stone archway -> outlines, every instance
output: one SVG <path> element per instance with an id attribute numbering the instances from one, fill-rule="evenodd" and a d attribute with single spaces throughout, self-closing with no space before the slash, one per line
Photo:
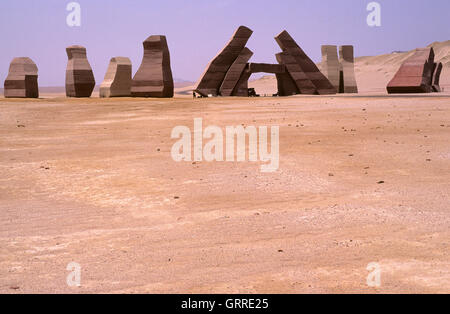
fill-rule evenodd
<path id="1" fill-rule="evenodd" d="M 287 96 L 299 93 L 298 91 L 293 83 L 286 70 L 285 65 L 281 64 L 254 63 L 248 63 L 244 69 L 241 76 L 237 83 L 235 88 L 232 93 L 233 96 L 237 96 L 248 97 L 248 81 L 251 75 L 257 73 L 266 73 L 275 74 L 277 81 L 277 96 Z"/>
<path id="2" fill-rule="evenodd" d="M 253 31 L 244 26 L 240 26 L 236 31 L 231 39 L 225 47 L 208 65 L 204 73 L 200 78 L 194 91 L 204 97 L 215 96 L 248 96 L 248 80 L 253 73 L 258 73 L 262 72 L 275 74 L 277 79 L 278 89 L 278 95 L 283 96 L 287 96 L 297 94 L 317 94 L 321 95 L 336 94 L 336 90 L 325 75 L 322 74 L 315 64 L 297 44 L 287 31 L 283 31 L 274 38 L 282 50 L 276 57 L 278 64 L 253 63 L 248 63 L 253 53 L 246 45 Z"/>

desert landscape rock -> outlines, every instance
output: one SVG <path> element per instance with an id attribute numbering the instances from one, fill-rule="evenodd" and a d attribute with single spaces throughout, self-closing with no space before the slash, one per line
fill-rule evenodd
<path id="1" fill-rule="evenodd" d="M 249 39 L 253 32 L 252 30 L 244 26 L 240 26 L 235 32 L 232 37 L 226 45 L 210 62 L 196 84 L 195 91 L 206 98 L 209 95 L 215 96 L 219 95 L 219 90 L 229 69 L 244 49 Z"/>
<path id="2" fill-rule="evenodd" d="M 9 71 L 8 75 L 4 83 L 4 96 L 7 98 L 39 98 L 38 77 L 38 69 L 36 65 L 30 58 L 26 57 L 17 57 L 19 58 L 14 58 L 10 64 Z"/>
<path id="3" fill-rule="evenodd" d="M 354 47 L 351 45 L 343 45 L 345 46 L 340 46 L 339 50 L 340 72 L 340 78 L 339 93 L 358 93 L 358 89 L 356 80 L 355 76 L 354 63 Z"/>
<path id="4" fill-rule="evenodd" d="M 308 79 L 311 81 L 315 88 L 314 93 L 309 92 L 307 93 L 323 95 L 336 94 L 336 91 L 334 87 L 330 82 L 327 77 L 321 73 L 317 66 L 306 54 L 295 41 L 285 29 L 278 35 L 274 38 L 284 53 L 289 55 L 299 66 Z M 292 73 L 291 75 L 296 83 L 298 81 Z M 282 57 L 279 59 L 286 59 L 285 55 L 279 55 Z M 297 86 L 301 92 L 301 86 L 297 85 Z M 291 72 L 288 65 L 287 66 L 288 71 Z"/>
<path id="5" fill-rule="evenodd" d="M 433 47 L 429 47 L 425 48 L 419 48 L 413 55 L 403 62 L 399 69 L 387 86 L 388 93 L 428 93 L 433 92 L 433 73 L 436 66 L 434 60 L 435 55 Z"/>
<path id="6" fill-rule="evenodd" d="M 170 61 L 170 54 L 167 42 L 166 36 L 160 35 L 152 35 L 143 42 L 144 54 L 142 62 L 132 81 L 131 93 L 133 97 L 145 97 L 168 98 L 174 97 L 173 96 L 174 85 Z"/>
<path id="7" fill-rule="evenodd" d="M 92 93 L 95 86 L 95 80 L 92 69 L 88 61 L 86 48 L 78 45 L 74 45 L 66 48 L 68 58 L 68 62 L 66 70 L 66 80 L 65 84 L 67 97 L 90 97 Z"/>
<path id="8" fill-rule="evenodd" d="M 100 87 L 100 97 L 104 98 L 111 97 L 124 97 L 131 96 L 132 70 L 132 64 L 130 59 L 126 57 L 113 57 L 110 61 L 104 80 Z"/>

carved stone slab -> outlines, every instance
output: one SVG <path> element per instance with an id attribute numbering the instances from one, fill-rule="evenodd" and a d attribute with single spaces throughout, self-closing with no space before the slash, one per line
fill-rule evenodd
<path id="1" fill-rule="evenodd" d="M 252 73 L 249 69 L 249 64 L 247 64 L 234 90 L 233 91 L 232 96 L 248 97 L 249 96 L 248 91 L 248 81 Z"/>
<path id="2" fill-rule="evenodd" d="M 336 94 L 336 91 L 334 87 L 327 78 L 323 75 L 315 64 L 306 54 L 289 34 L 286 30 L 277 35 L 275 38 L 276 41 L 285 54 L 287 54 L 291 56 L 299 66 L 302 71 L 315 87 L 315 92 L 311 94 L 317 93 L 321 95 L 330 94 Z M 293 74 L 289 68 L 288 64 L 286 63 L 287 69 L 296 83 L 299 81 L 294 77 L 298 74 Z M 302 93 L 302 86 L 297 86 Z M 299 73 L 298 69 L 295 73 Z M 293 64 L 292 61 L 288 63 Z M 283 55 L 281 58 L 285 58 Z"/>
<path id="3" fill-rule="evenodd" d="M 245 47 L 233 63 L 226 74 L 222 84 L 220 88 L 220 96 L 231 96 L 248 62 L 254 53 L 249 49 Z"/>
<path id="4" fill-rule="evenodd" d="M 132 70 L 132 64 L 130 59 L 125 57 L 115 57 L 111 59 L 104 80 L 100 87 L 100 97 L 126 97 L 131 96 Z"/>
<path id="5" fill-rule="evenodd" d="M 271 73 L 275 74 L 280 73 L 285 73 L 286 69 L 285 65 L 281 64 L 277 64 L 257 63 L 249 63 L 249 70 L 253 73 L 261 73 L 259 72 L 267 73 Z"/>
<path id="6" fill-rule="evenodd" d="M 204 72 L 197 83 L 194 91 L 205 97 L 209 95 L 218 96 L 220 88 L 228 71 L 232 65 L 244 48 L 253 32 L 253 31 L 244 26 L 240 26 L 235 32 L 230 40 L 227 44 L 212 60 L 207 66 Z"/>
<path id="7" fill-rule="evenodd" d="M 315 86 L 294 58 L 290 54 L 286 52 L 276 54 L 276 58 L 279 63 L 285 65 L 287 71 L 292 79 L 296 85 L 297 89 L 300 94 L 308 94 L 313 95 L 318 93 Z M 286 77 L 283 78 L 286 79 Z"/>
<path id="8" fill-rule="evenodd" d="M 342 80 L 341 85 L 343 90 L 340 90 L 340 92 L 347 93 L 358 93 L 357 82 L 356 82 L 354 66 L 354 47 L 350 45 L 346 45 L 344 46 L 340 46 L 339 50 L 340 62 L 342 74 L 341 76 Z"/>
<path id="9" fill-rule="evenodd" d="M 405 60 L 393 78 L 388 84 L 387 89 L 388 93 L 429 93 L 433 91 L 432 84 L 434 67 L 434 52 L 433 48 L 421 48 L 416 50 L 416 51 L 412 56 Z"/>
<path id="10" fill-rule="evenodd" d="M 149 37 L 143 42 L 144 50 L 144 54 L 142 62 L 132 81 L 131 93 L 133 97 L 147 97 L 168 98 L 173 97 L 174 91 L 174 85 L 170 63 L 170 55 L 166 37 L 161 35 L 154 35 Z"/>
<path id="11" fill-rule="evenodd" d="M 340 62 L 338 56 L 337 50 L 337 46 L 333 45 L 324 45 L 321 47 L 322 57 L 322 65 L 321 63 L 322 72 L 329 80 L 337 92 L 339 90 L 340 76 Z"/>

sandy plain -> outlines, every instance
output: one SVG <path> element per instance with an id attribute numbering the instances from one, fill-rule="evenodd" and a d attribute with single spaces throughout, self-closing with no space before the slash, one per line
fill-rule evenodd
<path id="1" fill-rule="evenodd" d="M 0 99 L 0 292 L 5 293 L 296 293 L 450 293 L 450 94 L 394 96 L 362 95 L 195 99 L 183 95 L 169 100 L 135 99 L 66 99 L 58 95 L 36 100 Z M 195 117 L 202 117 L 204 125 L 280 126 L 280 169 L 273 173 L 260 173 L 260 163 L 240 162 L 174 162 L 169 153 L 175 140 L 169 138 L 172 128 L 179 125 L 191 127 Z M 77 262 L 82 267 L 80 287 L 68 287 L 66 265 Z M 381 287 L 368 287 L 366 267 L 373 261 L 381 267 Z"/>

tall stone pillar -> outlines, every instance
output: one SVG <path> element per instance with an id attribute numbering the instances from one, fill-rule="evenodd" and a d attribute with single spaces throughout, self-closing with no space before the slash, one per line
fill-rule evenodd
<path id="1" fill-rule="evenodd" d="M 92 69 L 88 61 L 87 56 L 86 48 L 81 46 L 71 46 L 66 49 L 68 57 L 68 62 L 66 70 L 66 93 L 67 97 L 90 97 L 95 86 L 95 80 Z"/>

